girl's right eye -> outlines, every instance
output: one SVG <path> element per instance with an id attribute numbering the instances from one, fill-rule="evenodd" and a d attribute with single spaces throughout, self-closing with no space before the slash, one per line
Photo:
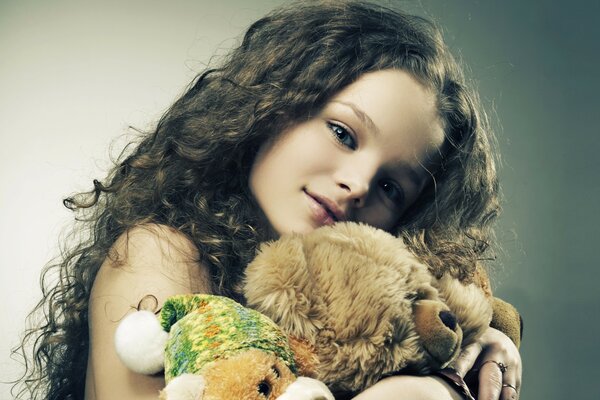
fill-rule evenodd
<path id="1" fill-rule="evenodd" d="M 396 183 L 392 180 L 384 179 L 379 184 L 380 189 L 384 196 L 393 202 L 394 205 L 398 207 L 402 207 L 404 200 L 404 192 L 401 186 Z"/>
<path id="2" fill-rule="evenodd" d="M 330 122 L 326 123 L 337 141 L 344 146 L 354 150 L 357 148 L 356 141 L 346 128 L 338 124 L 337 124 Z"/>

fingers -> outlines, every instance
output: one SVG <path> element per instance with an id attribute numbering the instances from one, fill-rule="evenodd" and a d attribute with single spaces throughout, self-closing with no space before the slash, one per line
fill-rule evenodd
<path id="1" fill-rule="evenodd" d="M 519 398 L 518 391 L 516 387 L 509 384 L 504 383 L 502 386 L 501 396 L 500 399 L 503 400 L 515 400 Z"/>
<path id="2" fill-rule="evenodd" d="M 482 350 L 482 345 L 478 342 L 476 342 L 464 348 L 454 362 L 452 366 L 460 376 L 464 378 L 467 372 L 472 369 Z"/>
<path id="3" fill-rule="evenodd" d="M 478 342 L 468 346 L 463 350 L 453 365 L 458 374 L 465 379 L 479 400 L 511 400 L 519 398 L 522 365 L 518 350 L 506 336 L 493 328 L 489 328 Z"/>
<path id="4" fill-rule="evenodd" d="M 479 379 L 478 400 L 511 400 L 518 399 L 520 390 L 521 380 L 521 365 L 520 358 L 511 357 L 509 353 L 503 352 L 485 353 L 485 360 L 480 363 L 476 362 L 479 366 L 478 381 Z M 496 361 L 501 358 L 504 362 Z"/>
<path id="5" fill-rule="evenodd" d="M 494 361 L 492 362 L 485 362 L 481 367 L 479 371 L 479 383 L 480 381 L 478 396 L 478 400 L 515 400 L 519 398 L 519 390 L 520 382 L 517 380 L 515 372 L 510 372 L 511 367 L 506 367 L 504 374 L 501 367 Z"/>
<path id="6" fill-rule="evenodd" d="M 520 386 L 521 382 L 520 378 L 521 374 L 520 363 L 506 364 L 492 360 L 487 360 L 480 364 L 478 376 L 478 400 L 515 400 L 519 398 Z"/>
<path id="7" fill-rule="evenodd" d="M 507 368 L 506 372 L 503 375 L 502 386 L 501 391 L 500 400 L 515 400 L 519 398 L 521 382 L 521 365 L 519 360 L 513 360 L 511 364 Z"/>
<path id="8" fill-rule="evenodd" d="M 478 400 L 494 400 L 501 399 L 500 395 L 503 389 L 502 385 L 503 381 L 503 375 L 500 368 L 496 362 L 490 360 L 483 363 L 482 364 L 479 371 L 479 387 Z"/>

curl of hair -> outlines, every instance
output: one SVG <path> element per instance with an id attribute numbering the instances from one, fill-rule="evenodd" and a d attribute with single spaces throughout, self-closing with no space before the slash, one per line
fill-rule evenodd
<path id="1" fill-rule="evenodd" d="M 44 276 L 58 270 L 58 282 L 43 282 L 43 297 L 34 312 L 43 313 L 44 324 L 27 332 L 21 350 L 32 344 L 33 360 L 27 364 L 22 393 L 30 393 L 28 398 L 83 399 L 88 346 L 88 299 L 96 273 L 117 238 L 132 227 L 148 222 L 168 225 L 186 234 L 197 246 L 202 262 L 210 268 L 214 292 L 240 298 L 236 287 L 259 242 L 265 238 L 261 214 L 249 193 L 247 181 L 254 157 L 260 145 L 293 124 L 315 115 L 329 98 L 365 73 L 394 67 L 409 72 L 436 96 L 446 138 L 440 164 L 417 204 L 406 212 L 397 231 L 416 253 L 424 257 L 439 274 L 449 270 L 466 280 L 474 274 L 475 265 L 482 260 L 492 239 L 491 224 L 499 211 L 498 187 L 491 147 L 491 134 L 475 93 L 469 88 L 456 61 L 451 57 L 436 27 L 427 20 L 368 3 L 349 1 L 303 2 L 276 10 L 251 25 L 241 43 L 221 64 L 202 73 L 162 117 L 158 123 L 129 154 L 123 154 L 105 180 L 94 182 L 94 190 L 67 198 L 64 205 L 75 212 L 80 235 L 76 245 L 64 251 L 61 261 L 47 267 Z"/>

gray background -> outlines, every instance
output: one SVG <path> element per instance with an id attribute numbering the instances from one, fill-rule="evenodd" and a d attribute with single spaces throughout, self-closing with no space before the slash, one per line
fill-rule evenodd
<path id="1" fill-rule="evenodd" d="M 482 97 L 496 113 L 496 127 L 504 163 L 500 170 L 505 198 L 504 209 L 498 232 L 504 251 L 499 260 L 504 269 L 498 273 L 496 293 L 514 303 L 524 316 L 525 328 L 522 352 L 524 367 L 523 399 L 600 399 L 598 362 L 600 358 L 599 335 L 600 299 L 597 286 L 600 281 L 599 263 L 593 254 L 598 249 L 598 198 L 600 194 L 598 174 L 599 127 L 598 76 L 600 56 L 599 1 L 556 2 L 550 1 L 432 1 L 422 2 L 425 8 L 445 26 L 449 43 L 461 52 L 480 88 Z"/>
<path id="2" fill-rule="evenodd" d="M 550 2 L 536 1 L 422 1 L 385 2 L 431 17 L 443 25 L 447 42 L 463 59 L 477 83 L 497 133 L 503 161 L 500 170 L 504 194 L 504 211 L 497 232 L 503 248 L 495 269 L 496 293 L 518 307 L 526 320 L 522 354 L 524 366 L 523 399 L 600 399 L 597 370 L 599 326 L 598 263 L 591 253 L 597 249 L 598 215 L 598 118 L 599 6 L 597 1 Z M 110 144 L 115 155 L 126 140 L 126 126 L 149 127 L 214 52 L 223 55 L 248 24 L 282 1 L 224 1 L 208 6 L 209 1 L 111 1 L 107 2 L 40 1 L 0 1 L 0 319 L 0 381 L 9 381 L 22 369 L 10 359 L 10 348 L 17 344 L 24 317 L 39 296 L 38 279 L 40 266 L 57 253 L 58 236 L 71 217 L 60 205 L 66 194 L 89 189 L 93 178 L 102 176 L 109 163 Z M 9 399 L 9 385 L 0 383 L 0 399 Z"/>

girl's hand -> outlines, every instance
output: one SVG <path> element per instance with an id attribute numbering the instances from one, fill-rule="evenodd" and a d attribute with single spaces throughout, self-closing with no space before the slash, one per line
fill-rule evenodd
<path id="1" fill-rule="evenodd" d="M 453 366 L 457 373 L 468 382 L 472 380 L 476 382 L 477 390 L 476 396 L 478 400 L 501 400 L 518 399 L 521 385 L 522 364 L 519 352 L 515 345 L 505 334 L 493 328 L 488 328 L 482 337 L 476 342 L 466 347 L 455 362 Z"/>

